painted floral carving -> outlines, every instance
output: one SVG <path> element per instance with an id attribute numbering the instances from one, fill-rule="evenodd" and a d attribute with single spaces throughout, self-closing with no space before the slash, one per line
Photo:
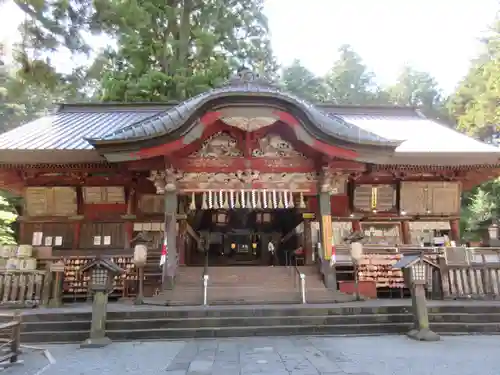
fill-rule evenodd
<path id="1" fill-rule="evenodd" d="M 210 158 L 212 159 L 224 157 L 236 157 L 243 156 L 242 151 L 238 149 L 236 139 L 224 132 L 218 132 L 213 135 L 203 142 L 201 148 L 197 151 L 188 156 L 191 158 Z"/>
<path id="2" fill-rule="evenodd" d="M 293 145 L 289 142 L 285 140 L 280 136 L 275 134 L 269 134 L 259 140 L 259 147 L 252 151 L 252 156 L 255 157 L 270 158 L 293 157 L 300 157 L 306 159 L 306 156 L 294 149 Z"/>

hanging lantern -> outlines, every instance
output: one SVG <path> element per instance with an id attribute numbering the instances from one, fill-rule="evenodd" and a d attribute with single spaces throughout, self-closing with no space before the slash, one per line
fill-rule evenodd
<path id="1" fill-rule="evenodd" d="M 280 209 L 281 209 L 285 208 L 283 199 L 285 192 L 278 192 L 278 198 L 279 196 L 278 200 L 279 199 L 277 207 Z"/>
<path id="2" fill-rule="evenodd" d="M 278 203 L 277 194 L 276 190 L 273 190 L 272 193 L 272 207 L 274 208 L 278 208 Z"/>
<path id="3" fill-rule="evenodd" d="M 229 209 L 229 192 L 224 192 L 224 194 L 221 190 L 221 194 L 223 194 L 223 200 L 222 198 L 223 203 L 222 204 L 222 208 L 227 209 Z"/>
<path id="4" fill-rule="evenodd" d="M 245 194 L 243 190 L 240 191 L 241 197 L 241 206 L 242 208 L 246 208 Z"/>
<path id="5" fill-rule="evenodd" d="M 289 208 L 293 209 L 295 206 L 294 201 L 294 197 L 292 192 L 290 190 L 289 195 L 288 208 Z"/>
<path id="6" fill-rule="evenodd" d="M 299 208 L 304 209 L 306 208 L 306 206 L 304 198 L 302 191 L 300 194 L 299 201 Z"/>
<path id="7" fill-rule="evenodd" d="M 235 207 L 234 191 L 232 189 L 229 194 L 230 202 L 230 206 L 233 210 Z"/>
<path id="8" fill-rule="evenodd" d="M 212 209 L 213 207 L 213 202 L 212 191 L 208 191 L 208 205 L 209 209 Z"/>
<path id="9" fill-rule="evenodd" d="M 195 194 L 196 193 L 192 192 L 191 197 L 191 201 L 189 206 L 189 210 L 193 211 L 197 210 L 196 209 Z"/>
<path id="10" fill-rule="evenodd" d="M 268 196 L 267 207 L 267 208 L 271 209 L 276 207 L 273 204 L 273 192 L 270 192 L 266 195 Z"/>
<path id="11" fill-rule="evenodd" d="M 252 208 L 251 194 L 250 190 L 249 193 L 248 191 L 246 195 L 247 197 L 246 208 Z"/>
<path id="12" fill-rule="evenodd" d="M 256 199 L 255 208 L 260 209 L 262 208 L 260 197 L 260 193 L 259 190 L 257 190 L 255 196 L 256 194 Z"/>
<path id="13" fill-rule="evenodd" d="M 207 198 L 207 193 L 205 192 L 203 192 L 202 199 L 202 210 L 206 210 L 208 209 Z"/>
<path id="14" fill-rule="evenodd" d="M 237 192 L 235 192 L 235 202 L 234 207 L 238 209 L 241 208 L 240 198 L 239 197 L 239 193 Z"/>

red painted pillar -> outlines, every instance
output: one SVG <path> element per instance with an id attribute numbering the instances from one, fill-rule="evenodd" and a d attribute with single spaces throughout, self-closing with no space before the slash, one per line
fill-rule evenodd
<path id="1" fill-rule="evenodd" d="M 450 221 L 450 234 L 451 240 L 455 241 L 457 245 L 460 243 L 460 223 L 459 219 L 453 219 L 451 220 Z"/>

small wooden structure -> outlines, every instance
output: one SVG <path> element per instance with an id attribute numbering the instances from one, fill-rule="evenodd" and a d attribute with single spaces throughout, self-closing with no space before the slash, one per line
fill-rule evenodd
<path id="1" fill-rule="evenodd" d="M 0 370 L 5 368 L 18 362 L 18 357 L 21 353 L 20 349 L 21 341 L 21 325 L 22 321 L 20 313 L 17 312 L 12 315 L 8 314 L 4 314 L 0 315 L 0 319 L 10 321 L 0 323 Z"/>

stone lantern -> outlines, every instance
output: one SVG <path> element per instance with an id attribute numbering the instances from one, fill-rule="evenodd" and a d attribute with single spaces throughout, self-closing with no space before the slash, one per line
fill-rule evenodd
<path id="1" fill-rule="evenodd" d="M 359 285 L 359 265 L 363 257 L 363 244 L 360 242 L 352 242 L 350 248 L 350 255 L 353 263 L 354 269 L 355 288 L 356 296 L 356 300 L 360 300 Z"/>
<path id="2" fill-rule="evenodd" d="M 439 267 L 425 258 L 420 254 L 416 255 L 406 255 L 392 267 L 402 270 L 406 286 L 410 289 L 412 300 L 412 308 L 415 321 L 415 327 L 406 334 L 411 338 L 420 341 L 439 341 L 441 336 L 430 330 L 428 312 L 425 291 L 425 287 L 429 278 L 428 272 L 434 267 Z"/>
<path id="3" fill-rule="evenodd" d="M 90 275 L 90 283 L 89 287 L 93 294 L 92 317 L 90 337 L 80 344 L 81 348 L 97 348 L 106 346 L 110 344 L 111 340 L 106 336 L 105 331 L 106 313 L 108 298 L 108 293 L 113 290 L 113 281 L 115 276 L 123 274 L 126 271 L 119 267 L 111 260 L 101 258 L 97 258 L 82 268 L 81 272 Z"/>

